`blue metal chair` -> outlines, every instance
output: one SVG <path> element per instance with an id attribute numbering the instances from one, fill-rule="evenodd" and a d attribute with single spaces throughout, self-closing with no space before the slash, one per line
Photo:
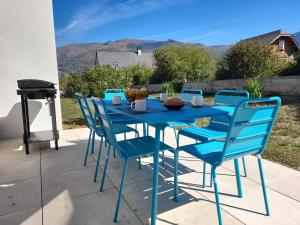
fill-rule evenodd
<path id="1" fill-rule="evenodd" d="M 278 97 L 272 97 L 270 98 L 244 100 L 236 106 L 232 119 L 230 123 L 228 132 L 225 140 L 214 140 L 201 143 L 183 146 L 178 147 L 178 150 L 184 151 L 208 163 L 212 166 L 212 172 L 215 194 L 219 224 L 222 225 L 222 219 L 217 181 L 216 178 L 216 170 L 224 162 L 230 160 L 234 160 L 238 193 L 238 197 L 242 197 L 242 193 L 241 180 L 239 174 L 238 158 L 248 155 L 253 155 L 257 156 L 265 205 L 266 215 L 270 215 L 262 166 L 261 155 L 265 148 L 278 113 L 281 103 L 281 99 Z M 176 177 L 174 181 L 175 194 L 174 198 L 178 200 L 178 194 L 177 173 L 174 173 Z M 178 154 L 175 154 L 175 165 L 178 165 Z"/>
<path id="2" fill-rule="evenodd" d="M 108 100 L 112 100 L 112 97 L 115 96 L 119 96 L 122 97 L 120 98 L 124 100 L 126 99 L 125 96 L 125 90 L 127 89 L 121 88 L 117 88 L 115 89 L 106 89 L 104 92 L 104 99 Z"/>
<path id="3" fill-rule="evenodd" d="M 103 130 L 101 126 L 97 126 L 95 117 L 97 116 L 96 114 L 93 116 L 86 98 L 82 93 L 76 93 L 75 95 L 83 116 L 86 125 L 90 130 L 89 137 L 84 161 L 84 165 L 85 167 L 87 163 L 87 159 L 90 147 L 90 142 L 92 142 L 91 151 L 94 151 L 95 135 L 99 136 L 101 138 L 98 155 L 96 167 L 94 177 L 94 182 L 96 182 L 96 179 L 98 174 L 98 170 L 100 162 L 101 151 L 103 142 L 104 135 Z M 120 134 L 130 132 L 135 132 L 138 136 L 139 134 L 137 130 L 122 124 L 114 124 L 113 127 L 115 131 L 115 134 Z M 139 166 L 140 168 L 140 163 Z"/>
<path id="4" fill-rule="evenodd" d="M 184 128 L 179 131 L 179 134 L 185 136 L 189 137 L 201 142 L 205 141 L 209 141 L 217 139 L 221 139 L 226 138 L 229 129 L 230 123 L 230 117 L 226 116 L 217 116 L 211 118 L 209 125 L 205 127 L 200 127 Z M 215 100 L 214 104 L 218 106 L 228 106 L 235 107 L 239 103 L 244 100 L 249 99 L 249 92 L 245 90 L 219 90 L 215 96 Z M 206 185 L 206 164 L 204 161 L 203 168 L 203 187 L 207 186 Z M 244 157 L 242 157 L 242 161 L 244 173 L 245 178 L 247 176 L 247 172 Z M 212 175 L 209 183 L 212 185 Z"/>
<path id="5" fill-rule="evenodd" d="M 127 166 L 130 159 L 136 159 L 142 156 L 149 155 L 153 154 L 153 147 L 155 144 L 155 139 L 150 136 L 145 136 L 121 141 L 117 141 L 115 137 L 115 130 L 111 121 L 110 117 L 104 104 L 103 100 L 96 98 L 91 98 L 94 105 L 102 125 L 105 137 L 109 144 L 117 150 L 119 156 L 124 160 L 124 164 L 121 182 L 115 212 L 114 218 L 114 222 L 117 222 L 118 215 L 123 188 L 126 175 Z M 102 177 L 100 188 L 100 192 L 102 192 L 106 175 L 106 173 L 109 161 L 110 147 L 109 147 L 107 152 L 105 165 Z M 174 149 L 170 146 L 169 146 L 162 142 L 160 142 L 160 151 L 170 150 L 174 152 Z"/>
<path id="6" fill-rule="evenodd" d="M 161 124 L 162 136 L 162 142 L 166 141 L 165 140 L 165 130 L 168 126 L 169 127 L 173 128 L 175 136 L 175 139 L 177 135 L 176 133 L 176 129 L 180 127 L 189 126 L 194 126 L 194 125 L 196 121 L 194 120 L 185 120 L 183 121 L 173 121 Z M 203 93 L 201 89 L 183 89 L 180 95 L 180 99 L 186 102 L 191 102 L 193 96 L 202 96 Z M 162 165 L 164 165 L 164 153 L 162 153 Z M 149 124 L 150 126 L 152 125 L 150 124 Z"/>
<path id="7" fill-rule="evenodd" d="M 112 89 L 106 89 L 104 92 L 104 99 L 107 100 L 112 100 L 113 96 L 120 96 L 122 101 L 127 101 L 125 95 L 125 90 L 127 89 L 123 88 L 116 88 Z M 135 124 L 135 129 L 137 129 L 137 123 L 140 123 L 137 121 L 133 121 L 135 120 L 128 121 L 128 120 L 126 121 L 120 122 L 128 125 L 131 124 Z M 144 136 L 146 133 L 145 129 L 145 124 L 144 127 Z"/>

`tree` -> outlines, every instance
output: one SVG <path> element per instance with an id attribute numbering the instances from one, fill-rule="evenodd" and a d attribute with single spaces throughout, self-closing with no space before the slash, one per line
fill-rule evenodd
<path id="1" fill-rule="evenodd" d="M 177 82 L 191 81 L 208 80 L 214 79 L 215 72 L 216 68 L 216 60 L 214 55 L 210 52 L 204 48 L 199 46 L 185 45 L 176 45 L 172 44 L 155 50 L 154 52 L 154 56 L 156 63 L 156 72 L 151 81 L 153 83 L 169 82 L 171 81 L 176 83 Z"/>
<path id="2" fill-rule="evenodd" d="M 137 64 L 137 65 L 130 66 L 125 68 L 125 69 L 129 71 L 126 71 L 131 74 L 133 78 L 133 83 L 134 85 L 138 85 L 149 84 L 150 80 L 154 73 L 154 69 L 148 66 L 144 65 Z"/>
<path id="3" fill-rule="evenodd" d="M 294 66 L 294 60 L 286 60 L 281 58 L 271 50 L 270 46 L 251 41 L 241 41 L 230 48 L 227 52 L 223 60 L 220 62 L 216 76 L 217 76 L 217 79 L 231 79 L 252 78 L 256 78 L 269 77 L 279 75 L 284 71 L 288 70 L 290 67 Z"/>

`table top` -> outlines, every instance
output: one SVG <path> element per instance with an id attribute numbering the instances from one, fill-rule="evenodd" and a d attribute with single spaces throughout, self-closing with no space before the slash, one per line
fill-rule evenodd
<path id="1" fill-rule="evenodd" d="M 131 110 L 129 103 L 122 103 L 122 105 L 112 105 L 112 102 L 108 100 L 104 101 L 109 111 L 124 115 L 138 121 L 145 123 L 157 124 L 165 122 L 174 121 L 179 121 L 192 119 L 209 117 L 223 115 L 232 115 L 235 107 L 227 106 L 204 105 L 198 108 L 194 108 L 190 103 L 186 103 L 186 104 L 181 110 L 175 111 L 171 111 L 165 108 L 159 100 L 160 99 L 147 99 L 147 111 L 143 113 L 139 113 Z"/>

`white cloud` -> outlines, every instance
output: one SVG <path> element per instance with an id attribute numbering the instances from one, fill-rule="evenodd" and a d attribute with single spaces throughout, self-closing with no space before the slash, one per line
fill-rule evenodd
<path id="1" fill-rule="evenodd" d="M 165 33 L 162 33 L 150 35 L 142 37 L 140 38 L 143 39 L 162 38 L 170 38 L 170 36 L 175 35 L 188 33 L 193 31 L 200 30 L 204 28 L 211 28 L 213 27 L 231 23 L 238 21 L 248 20 L 257 16 L 256 14 L 251 14 L 253 15 L 249 15 L 241 17 L 232 18 L 218 22 L 212 23 L 208 23 L 203 25 L 195 26 L 187 28 L 177 30 Z"/>
<path id="2" fill-rule="evenodd" d="M 198 41 L 203 42 L 213 40 L 217 38 L 219 38 L 228 34 L 228 32 L 220 31 L 212 31 L 208 32 L 202 33 L 198 35 L 194 35 L 189 38 L 183 40 L 181 41 L 188 42 L 200 42 Z"/>
<path id="3" fill-rule="evenodd" d="M 87 30 L 103 25 L 110 22 L 118 20 L 132 17 L 150 12 L 162 7 L 170 5 L 178 4 L 186 2 L 188 0 L 127 0 L 122 2 L 116 1 L 118 2 L 107 1 L 99 3 L 99 1 L 88 5 L 83 7 L 75 14 L 70 22 L 66 26 L 62 28 L 57 30 L 56 35 L 61 36 L 69 32 Z"/>

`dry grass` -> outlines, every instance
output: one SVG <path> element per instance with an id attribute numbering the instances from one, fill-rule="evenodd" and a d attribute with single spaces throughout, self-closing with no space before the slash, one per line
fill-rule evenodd
<path id="1" fill-rule="evenodd" d="M 272 133 L 266 150 L 264 153 L 263 157 L 275 162 L 278 162 L 282 164 L 295 169 L 300 170 L 300 102 L 294 103 L 296 102 L 282 105 L 279 113 L 278 118 Z M 71 129 L 75 128 L 84 127 L 84 122 L 78 105 L 74 99 L 62 98 L 61 101 L 62 106 L 63 128 L 66 129 Z M 204 126 L 208 124 L 209 120 L 207 119 L 199 119 L 197 125 Z M 204 99 L 206 103 L 212 103 L 215 98 L 208 97 Z"/>

